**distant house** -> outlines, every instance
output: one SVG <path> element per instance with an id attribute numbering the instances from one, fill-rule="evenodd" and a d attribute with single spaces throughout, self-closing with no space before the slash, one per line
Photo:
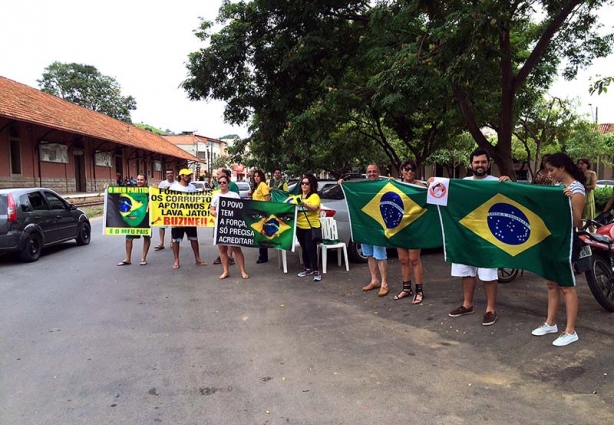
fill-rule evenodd
<path id="1" fill-rule="evenodd" d="M 104 183 L 115 184 L 119 176 L 123 178 L 135 177 L 141 173 L 146 174 L 151 183 L 164 179 L 164 169 L 169 168 L 180 169 L 200 160 L 164 139 L 153 133 L 74 104 L 0 76 L 0 187 L 17 187 L 38 186 L 51 188 L 63 193 L 102 191 Z"/>
<path id="2" fill-rule="evenodd" d="M 192 171 L 199 175 L 203 175 L 212 172 L 214 162 L 222 156 L 227 155 L 227 151 L 228 143 L 224 141 L 186 131 L 179 135 L 175 135 L 163 136 L 166 140 L 199 159 L 199 163 L 192 164 Z"/>

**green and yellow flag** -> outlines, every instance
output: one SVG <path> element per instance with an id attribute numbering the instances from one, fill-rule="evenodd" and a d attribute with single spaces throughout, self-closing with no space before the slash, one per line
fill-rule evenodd
<path id="1" fill-rule="evenodd" d="M 488 268 L 517 268 L 531 271 L 547 279 L 566 285 L 573 283 L 573 273 L 570 265 L 572 232 L 572 219 L 569 198 L 564 195 L 561 187 L 550 187 L 519 184 L 510 182 L 459 180 L 450 180 L 448 205 L 439 207 L 444 238 L 444 253 L 446 261 Z"/>
<path id="2" fill-rule="evenodd" d="M 379 180 L 377 181 L 343 182 L 342 186 L 345 196 L 349 214 L 352 237 L 354 241 L 385 247 L 401 247 L 410 249 L 442 247 L 442 237 L 440 224 L 436 206 L 426 204 L 427 192 L 426 188 L 405 184 L 392 180 Z"/>

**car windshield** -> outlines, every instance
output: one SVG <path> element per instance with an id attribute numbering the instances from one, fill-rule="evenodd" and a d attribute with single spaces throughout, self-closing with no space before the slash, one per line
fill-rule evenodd
<path id="1" fill-rule="evenodd" d="M 334 185 L 336 186 L 331 186 L 324 188 L 320 194 L 320 199 L 333 200 L 340 200 L 344 199 L 344 194 L 342 190 L 340 185 Z"/>

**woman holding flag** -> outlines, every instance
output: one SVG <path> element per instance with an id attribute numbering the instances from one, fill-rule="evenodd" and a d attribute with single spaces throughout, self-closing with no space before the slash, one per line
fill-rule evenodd
<path id="1" fill-rule="evenodd" d="M 420 256 L 421 250 L 417 249 L 397 248 L 399 261 L 401 262 L 403 284 L 401 292 L 394 296 L 394 300 L 399 300 L 404 298 L 413 296 L 412 304 L 421 304 L 424 298 L 423 287 L 423 279 L 424 271 Z M 406 159 L 401 165 L 402 182 L 427 187 L 426 182 L 416 180 L 417 168 L 416 163 L 410 159 Z M 416 290 L 414 295 L 412 288 L 411 279 L 412 269 L 416 285 L 415 286 Z"/>
<path id="2" fill-rule="evenodd" d="M 552 343 L 556 346 L 565 346 L 579 339 L 575 329 L 578 307 L 578 296 L 575 286 L 562 286 L 555 282 L 547 281 L 548 293 L 548 306 L 546 322 L 531 332 L 536 336 L 541 336 L 551 333 L 558 333 L 558 328 L 555 322 L 562 294 L 565 302 L 567 318 L 565 331 Z M 585 188 L 582 182 L 585 178 L 582 170 L 564 153 L 557 153 L 550 156 L 545 163 L 549 176 L 564 187 L 563 193 L 571 199 L 573 226 L 579 228 L 582 224 L 582 215 L 585 202 Z"/>

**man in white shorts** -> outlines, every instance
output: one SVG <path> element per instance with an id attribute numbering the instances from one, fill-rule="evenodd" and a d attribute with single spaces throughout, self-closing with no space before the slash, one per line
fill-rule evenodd
<path id="1" fill-rule="evenodd" d="M 493 325 L 497 319 L 496 308 L 497 286 L 497 269 L 474 267 L 474 266 L 452 263 L 451 274 L 454 277 L 461 277 L 463 288 L 463 304 L 449 313 L 449 317 L 459 317 L 463 315 L 473 314 L 475 312 L 473 302 L 474 294 L 477 283 L 476 274 L 483 283 L 484 291 L 487 301 L 486 312 L 481 323 L 485 326 Z M 469 179 L 485 181 L 491 180 L 506 181 L 510 181 L 509 176 L 502 176 L 498 178 L 487 174 L 490 167 L 490 158 L 488 153 L 485 149 L 479 148 L 471 153 L 470 158 L 471 168 L 473 172 L 473 176 L 464 178 Z"/>
<path id="2" fill-rule="evenodd" d="M 171 187 L 175 183 L 174 172 L 173 168 L 168 168 L 165 173 L 166 177 L 166 180 L 161 181 L 158 186 L 158 189 L 163 190 Z M 166 226 L 159 226 L 159 240 L 160 238 L 159 244 L 154 247 L 154 250 L 157 251 L 161 250 L 165 248 L 164 243 Z"/>

